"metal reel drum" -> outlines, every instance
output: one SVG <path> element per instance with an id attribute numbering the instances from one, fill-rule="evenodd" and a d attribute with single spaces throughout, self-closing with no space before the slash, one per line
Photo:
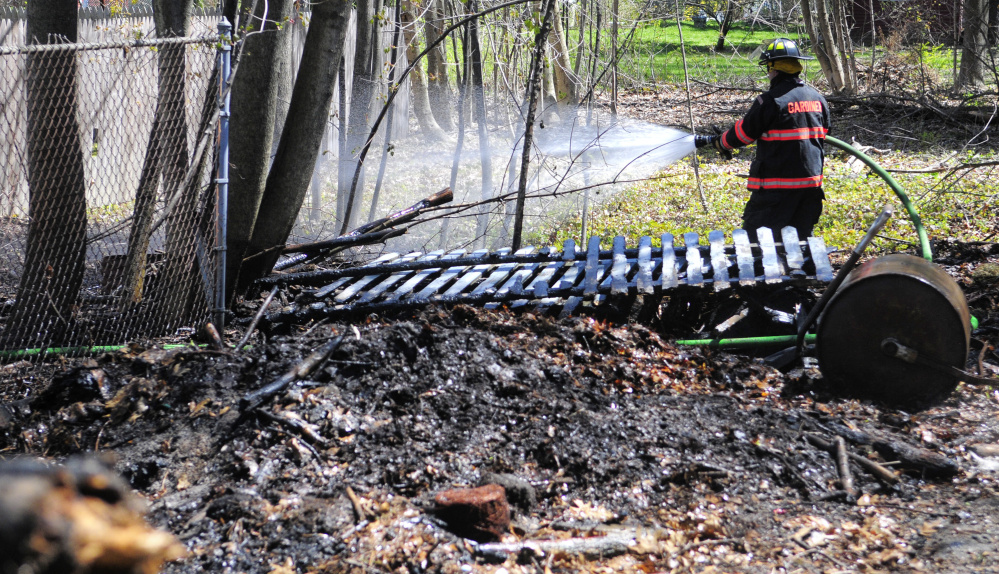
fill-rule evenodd
<path id="1" fill-rule="evenodd" d="M 922 258 L 901 254 L 894 254 L 867 262 L 852 272 L 843 283 L 820 317 L 816 341 L 820 370 L 835 386 L 848 392 L 898 403 L 910 403 L 953 391 L 958 381 L 952 376 L 922 365 L 909 363 L 885 355 L 881 348 L 882 341 L 890 337 L 938 362 L 963 369 L 968 355 L 970 336 L 970 315 L 965 297 L 956 282 L 940 268 Z"/>

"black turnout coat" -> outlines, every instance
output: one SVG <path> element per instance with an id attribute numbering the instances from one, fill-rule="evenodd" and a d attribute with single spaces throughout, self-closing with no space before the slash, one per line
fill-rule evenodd
<path id="1" fill-rule="evenodd" d="M 751 190 L 792 190 L 810 188 L 821 188 L 824 157 L 824 139 L 830 128 L 830 116 L 826 100 L 819 92 L 807 85 L 797 76 L 781 72 L 771 81 L 770 90 L 757 97 L 747 114 L 722 135 L 722 146 L 728 149 L 742 147 L 757 141 L 757 154 L 751 165 L 747 187 Z"/>

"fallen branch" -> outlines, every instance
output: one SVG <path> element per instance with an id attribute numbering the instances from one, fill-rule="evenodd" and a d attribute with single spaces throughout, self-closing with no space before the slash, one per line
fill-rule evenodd
<path id="1" fill-rule="evenodd" d="M 406 230 L 396 230 L 390 229 L 381 231 L 356 235 L 338 237 L 323 241 L 310 243 L 274 246 L 244 258 L 243 263 L 277 252 L 286 253 L 303 253 L 312 254 L 336 248 L 346 248 L 382 242 L 393 237 L 404 234 Z"/>
<path id="2" fill-rule="evenodd" d="M 369 511 L 364 507 L 363 503 L 350 486 L 347 486 L 345 491 L 351 503 L 355 515 L 355 519 L 358 523 L 362 522 L 366 522 L 373 517 Z"/>
<path id="3" fill-rule="evenodd" d="M 406 208 L 391 214 L 383 218 L 365 224 L 346 234 L 345 237 L 357 236 L 383 230 L 415 219 L 423 210 L 453 201 L 453 191 L 448 187 Z"/>
<path id="4" fill-rule="evenodd" d="M 856 498 L 857 494 L 851 472 L 849 468 L 848 453 L 844 439 L 838 435 L 835 440 L 837 469 L 840 477 L 840 482 L 843 489 L 850 498 Z"/>
<path id="5" fill-rule="evenodd" d="M 947 477 L 955 475 L 959 470 L 958 465 L 946 456 L 926 449 L 911 445 L 900 440 L 851 429 L 837 423 L 825 423 L 827 432 L 841 436 L 852 443 L 862 445 L 869 445 L 887 460 L 898 460 L 905 469 L 918 471 L 928 476 Z"/>
<path id="6" fill-rule="evenodd" d="M 309 375 L 317 369 L 338 347 L 342 341 L 343 335 L 330 340 L 292 368 L 286 373 L 271 383 L 258 390 L 245 395 L 240 401 L 239 408 L 243 415 L 260 407 L 285 390 L 296 381 Z M 241 416 L 237 424 L 245 417 Z"/>
<path id="7" fill-rule="evenodd" d="M 295 432 L 304 439 L 308 443 L 317 444 L 321 446 L 326 446 L 329 442 L 317 433 L 315 426 L 300 419 L 261 409 L 258 412 L 270 421 L 277 423 Z M 317 456 L 318 460 L 318 453 L 310 447 Z"/>
<path id="8" fill-rule="evenodd" d="M 266 310 L 276 294 L 279 288 L 279 287 L 275 285 L 269 293 L 258 310 L 240 341 L 236 346 L 237 351 L 238 350 L 242 349 L 249 339 Z"/>
<path id="9" fill-rule="evenodd" d="M 875 462 L 850 452 L 847 452 L 847 457 L 851 460 L 855 462 L 878 479 L 888 484 L 897 484 L 900 480 L 892 471 Z M 835 454 L 836 450 L 836 446 L 831 442 L 824 439 L 814 434 L 804 434 L 806 441 L 814 446 L 831 454 Z"/>
<path id="10" fill-rule="evenodd" d="M 635 531 L 597 537 L 575 538 L 559 540 L 532 540 L 516 543 L 494 543 L 480 544 L 475 547 L 476 554 L 499 554 L 518 555 L 525 551 L 533 551 L 537 554 L 547 554 L 555 552 L 570 554 L 581 554 L 587 556 L 599 556 L 604 557 L 621 555 L 627 552 L 629 547 L 635 544 Z"/>

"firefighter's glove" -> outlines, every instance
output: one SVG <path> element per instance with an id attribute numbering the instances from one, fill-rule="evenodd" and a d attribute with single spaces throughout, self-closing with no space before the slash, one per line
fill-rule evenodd
<path id="1" fill-rule="evenodd" d="M 731 151 L 725 148 L 722 144 L 722 135 L 695 135 L 695 148 L 701 148 L 707 146 L 712 146 L 717 150 L 720 156 L 727 160 L 731 160 L 732 156 Z"/>

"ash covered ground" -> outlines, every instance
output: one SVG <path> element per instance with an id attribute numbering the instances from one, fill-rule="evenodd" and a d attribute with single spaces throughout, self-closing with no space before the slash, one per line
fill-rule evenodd
<path id="1" fill-rule="evenodd" d="M 992 388 L 963 386 L 940 402 L 910 411 L 835 396 L 814 370 L 780 373 L 747 356 L 674 346 L 655 321 L 646 326 L 590 316 L 566 319 L 461 306 L 259 333 L 246 351 L 159 350 L 154 347 L 36 367 L 25 363 L 3 366 L 1 455 L 34 454 L 57 460 L 80 453 L 102 453 L 148 504 L 148 521 L 180 538 L 188 557 L 166 564 L 165 572 L 994 572 L 999 570 L 999 499 L 996 486 L 999 392 Z M 498 481 L 506 484 L 513 520 L 497 542 L 482 545 L 462 537 L 434 513 L 436 493 Z M 981 272 L 999 260 L 999 245 L 942 244 L 939 260 L 961 283 L 983 325 L 973 336 L 990 345 L 983 365 L 997 364 L 999 286 Z M 834 457 L 806 440 L 806 434 L 832 440 L 836 434 L 910 446 L 945 463 L 929 469 L 900 461 L 877 445 L 847 441 L 848 451 L 896 472 L 897 481 L 880 480 L 853 462 L 857 498 L 843 496 Z M 240 399 L 291 370 L 316 349 L 342 334 L 344 340 L 319 368 L 244 417 Z M 260 300 L 239 309 L 244 325 Z"/>

